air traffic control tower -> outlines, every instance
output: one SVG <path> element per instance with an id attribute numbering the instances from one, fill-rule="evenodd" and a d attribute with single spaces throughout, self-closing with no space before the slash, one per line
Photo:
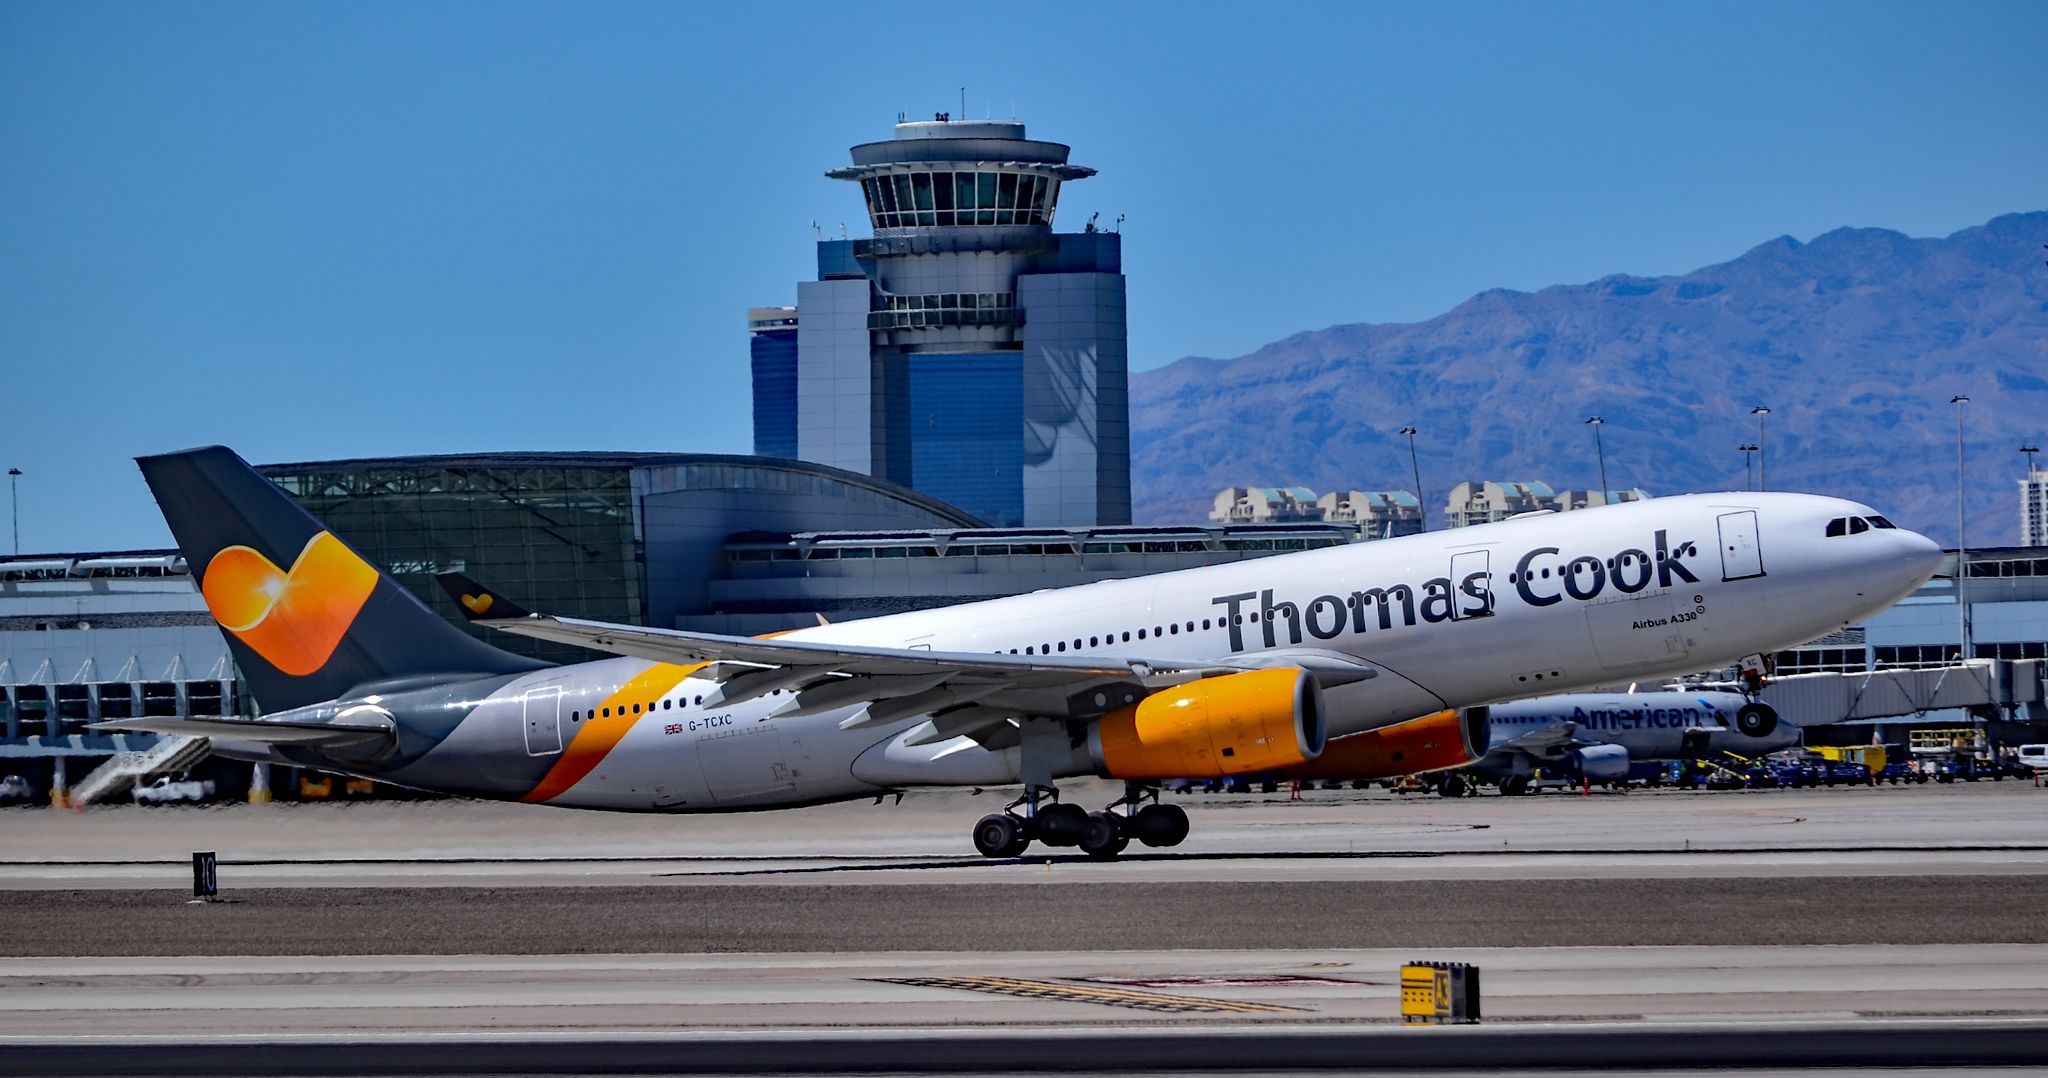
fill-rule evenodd
<path id="1" fill-rule="evenodd" d="M 799 283 L 792 379 L 787 322 L 754 326 L 754 393 L 758 451 L 781 449 L 794 429 L 796 457 L 885 478 L 948 502 L 997 526 L 1116 525 L 1130 521 L 1130 467 L 1125 294 L 1118 233 L 1052 231 L 1061 185 L 1093 175 L 1095 170 L 1069 163 L 1067 145 L 1027 139 L 1021 121 L 956 121 L 941 113 L 932 121 L 898 122 L 891 140 L 853 146 L 851 166 L 827 172 L 830 178 L 860 183 L 874 238 L 818 242 L 818 280 Z"/>

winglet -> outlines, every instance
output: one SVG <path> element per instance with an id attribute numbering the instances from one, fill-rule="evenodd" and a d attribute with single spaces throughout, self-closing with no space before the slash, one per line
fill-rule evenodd
<path id="1" fill-rule="evenodd" d="M 491 622 L 524 618 L 530 615 L 529 611 L 496 592 L 479 584 L 465 574 L 458 572 L 445 572 L 436 575 L 436 581 L 457 603 L 468 622 Z"/>

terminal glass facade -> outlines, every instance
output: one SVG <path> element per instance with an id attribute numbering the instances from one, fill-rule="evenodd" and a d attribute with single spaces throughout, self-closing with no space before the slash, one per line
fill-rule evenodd
<path id="1" fill-rule="evenodd" d="M 395 467 L 370 462 L 272 466 L 260 469 L 330 529 L 434 609 L 458 624 L 464 619 L 433 578 L 442 571 L 460 571 L 506 592 L 532 609 L 606 621 L 637 623 L 642 620 L 644 589 L 641 552 L 635 533 L 630 465 L 608 463 L 575 464 L 556 457 L 527 465 L 496 457 L 469 465 L 463 461 Z M 585 651 L 474 628 L 470 630 L 496 647 L 553 661 L 576 661 L 590 657 Z"/>

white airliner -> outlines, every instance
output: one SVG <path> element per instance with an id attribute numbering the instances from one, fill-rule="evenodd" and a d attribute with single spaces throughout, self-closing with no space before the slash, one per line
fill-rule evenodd
<path id="1" fill-rule="evenodd" d="M 1801 727 L 1783 720 L 1772 706 L 1737 693 L 1721 691 L 1659 691 L 1635 693 L 1569 693 L 1496 705 L 1489 708 L 1490 742 L 1486 755 L 1469 770 L 1496 783 L 1503 794 L 1526 793 L 1536 770 L 1594 781 L 1624 779 L 1633 763 L 1697 758 L 1722 752 L 1756 756 L 1801 744 Z"/>
<path id="2" fill-rule="evenodd" d="M 987 856 L 1014 856 L 1035 840 L 1111 857 L 1132 838 L 1160 847 L 1186 837 L 1186 813 L 1157 801 L 1159 780 L 1279 771 L 1355 773 L 1369 762 L 1407 771 L 1466 764 L 1486 750 L 1481 704 L 1710 668 L 1838 630 L 1914 591 L 1935 569 L 1941 549 L 1851 501 L 1777 492 L 1663 498 L 804 629 L 763 640 L 532 615 L 466 579 L 452 582 L 470 615 L 508 632 L 588 647 L 617 657 L 549 667 L 489 647 L 442 619 L 364 560 L 224 447 L 140 459 L 143 471 L 265 716 L 258 720 L 130 719 L 99 725 L 210 737 L 222 755 L 308 766 L 455 794 L 597 809 L 682 812 L 758 809 L 855 798 L 914 786 L 1023 784 L 1023 798 L 974 826 L 974 843 Z M 1126 796 L 1094 814 L 1058 798 L 1058 780 L 1086 774 L 1127 780 Z M 1828 525 L 1852 517 L 1869 523 L 1861 532 Z"/>

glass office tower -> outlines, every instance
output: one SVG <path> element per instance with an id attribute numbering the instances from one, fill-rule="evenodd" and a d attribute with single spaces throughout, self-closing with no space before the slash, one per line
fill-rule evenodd
<path id="1" fill-rule="evenodd" d="M 753 395 L 754 454 L 761 456 L 792 459 L 798 456 L 796 399 L 797 379 L 797 313 L 794 307 L 752 308 L 748 314 Z"/>

